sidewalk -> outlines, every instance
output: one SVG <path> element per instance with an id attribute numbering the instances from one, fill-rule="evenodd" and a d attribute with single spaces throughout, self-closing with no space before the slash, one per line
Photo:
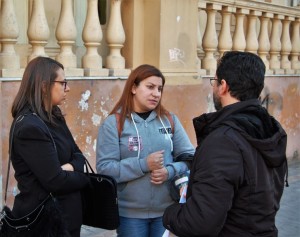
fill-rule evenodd
<path id="1" fill-rule="evenodd" d="M 300 237 L 300 160 L 298 160 L 289 162 L 289 176 L 288 180 L 289 182 L 289 187 L 285 187 L 281 203 L 281 206 L 276 218 L 276 224 L 279 231 L 278 237 Z M 116 237 L 115 231 L 111 231 L 83 226 L 81 233 L 81 237 Z"/>
<path id="2" fill-rule="evenodd" d="M 300 160 L 296 160 L 298 161 L 293 161 L 289 162 L 289 174 L 288 179 L 289 183 L 289 187 L 285 187 L 281 202 L 281 206 L 277 215 L 276 220 L 276 224 L 279 231 L 278 237 L 300 237 Z"/>

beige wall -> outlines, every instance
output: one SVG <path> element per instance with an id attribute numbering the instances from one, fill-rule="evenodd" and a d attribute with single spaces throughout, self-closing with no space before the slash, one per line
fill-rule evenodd
<path id="1" fill-rule="evenodd" d="M 69 126 L 77 143 L 83 152 L 95 168 L 95 150 L 98 128 L 119 98 L 126 80 L 70 80 L 69 84 L 71 89 L 66 102 L 62 107 L 66 114 L 66 118 Z M 289 159 L 295 158 L 295 154 L 299 154 L 300 126 L 299 121 L 300 107 L 299 103 L 300 99 L 300 76 L 296 77 L 268 77 L 266 80 L 266 85 L 261 97 L 264 98 L 269 94 L 269 100 L 268 109 L 271 114 L 280 121 L 288 135 L 288 140 L 287 155 Z M 203 113 L 213 111 L 212 89 L 207 78 L 204 78 L 202 84 L 184 84 L 169 83 L 174 80 L 168 77 L 162 101 L 165 106 L 171 111 L 178 115 L 192 142 L 196 147 L 196 140 L 192 122 L 193 118 Z M 12 120 L 10 112 L 11 104 L 18 89 L 20 82 L 2 82 L 0 85 L 2 95 L 1 100 L 1 132 L 2 138 L 0 148 L 2 145 L 0 165 L 3 161 L 2 174 L 6 175 L 8 154 L 8 142 L 9 130 Z M 16 185 L 14 179 L 10 178 L 10 192 Z M 3 176 L 3 184 L 5 184 L 5 175 Z"/>

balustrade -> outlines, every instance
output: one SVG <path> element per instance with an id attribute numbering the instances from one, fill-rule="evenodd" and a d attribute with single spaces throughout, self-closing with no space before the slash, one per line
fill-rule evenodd
<path id="1" fill-rule="evenodd" d="M 269 74 L 300 74 L 300 38 L 299 34 L 300 20 L 300 9 L 274 5 L 260 1 L 228 0 L 198 0 L 198 11 L 205 12 L 206 16 L 206 26 L 200 30 L 201 24 L 195 30 L 198 38 L 196 48 L 199 58 L 197 62 L 198 72 L 204 69 L 207 74 L 213 74 L 216 68 L 218 58 L 222 56 L 227 50 L 236 50 L 256 53 L 262 58 Z M 82 36 L 85 52 L 81 57 L 76 51 L 78 36 L 76 25 L 72 0 L 61 0 L 60 16 L 55 31 L 58 48 L 55 58 L 65 65 L 68 76 L 127 76 L 129 71 L 125 69 L 126 58 L 123 57 L 122 52 L 126 38 L 121 15 L 121 9 L 122 0 L 109 0 L 110 6 L 109 19 L 104 37 L 99 21 L 97 0 L 86 0 L 87 12 L 84 26 L 82 30 Z M 11 75 L 7 71 L 20 69 L 20 54 L 15 52 L 18 41 L 20 24 L 16 18 L 13 0 L 1 0 L 0 23 L 0 41 L 1 45 L 0 58 L 0 72 L 2 77 Z M 47 56 L 47 46 L 49 39 L 49 27 L 45 13 L 44 0 L 32 0 L 28 15 L 29 19 L 27 33 L 29 45 L 27 53 L 28 61 L 39 55 Z M 103 44 L 103 37 L 107 44 L 108 56 L 99 52 L 99 46 Z M 104 61 L 104 69 L 102 61 Z"/>
<path id="2" fill-rule="evenodd" d="M 212 45 L 214 41 L 213 48 L 216 47 L 215 34 L 219 35 L 217 49 L 214 53 L 205 48 L 205 42 L 203 42 L 204 50 L 205 54 L 204 59 L 209 57 L 210 61 L 216 60 L 226 51 L 231 49 L 241 51 L 245 51 L 255 53 L 259 55 L 265 63 L 268 74 L 299 74 L 299 60 L 300 50 L 299 27 L 299 18 L 300 12 L 297 8 L 293 8 L 281 6 L 277 6 L 267 3 L 252 1 L 233 1 L 229 0 L 225 1 L 204 1 L 199 0 L 199 2 L 214 5 L 220 5 L 223 10 L 215 10 L 212 15 L 212 10 L 208 7 L 204 8 L 198 8 L 206 11 L 207 17 L 206 29 L 208 26 L 211 32 L 202 38 L 208 42 Z M 216 11 L 220 13 L 220 17 L 221 27 L 220 31 L 215 32 L 215 27 L 210 25 L 216 23 Z M 215 68 L 215 64 L 210 64 L 204 66 L 208 74 Z M 229 31 L 230 27 L 234 28 L 232 33 Z M 229 22 L 232 17 L 236 21 Z M 227 11 L 232 7 L 233 11 Z"/>

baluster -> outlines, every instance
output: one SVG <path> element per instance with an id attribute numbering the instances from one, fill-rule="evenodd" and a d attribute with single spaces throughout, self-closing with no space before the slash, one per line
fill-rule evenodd
<path id="1" fill-rule="evenodd" d="M 247 52 L 251 52 L 257 54 L 258 47 L 259 47 L 258 43 L 257 30 L 256 32 L 257 26 L 257 17 L 262 15 L 262 13 L 257 11 L 251 10 L 249 15 L 248 16 L 248 25 L 247 29 L 246 46 L 246 50 Z"/>
<path id="2" fill-rule="evenodd" d="M 60 53 L 56 56 L 56 60 L 63 64 L 65 68 L 66 75 L 79 76 L 83 76 L 83 70 L 75 67 L 77 67 L 77 62 L 76 55 L 72 52 L 72 47 L 75 43 L 77 32 L 73 12 L 72 0 L 61 0 L 61 10 L 59 19 L 58 24 L 56 30 L 56 37 L 60 46 Z"/>
<path id="3" fill-rule="evenodd" d="M 14 9 L 13 2 L 12 0 L 1 0 L 0 30 L 0 42 L 1 46 L 0 59 L 0 69 L 20 69 L 20 63 L 19 56 L 16 54 L 14 46 L 16 44 L 19 34 L 19 30 Z M 2 74 L 5 72 L 2 70 Z"/>
<path id="4" fill-rule="evenodd" d="M 201 75 L 206 75 L 206 70 L 201 68 L 201 62 L 200 55 L 203 54 L 202 43 L 202 36 L 200 28 L 200 14 L 198 13 L 197 30 L 197 56 L 196 60 L 197 64 L 197 68 L 198 78 L 201 78 Z"/>
<path id="5" fill-rule="evenodd" d="M 266 67 L 266 70 L 268 74 L 272 74 L 272 72 L 273 71 L 269 70 L 269 62 L 267 58 L 268 53 L 269 55 L 270 47 L 270 41 L 269 37 L 268 30 L 269 19 L 273 17 L 274 16 L 272 13 L 268 13 L 264 12 L 260 18 L 261 23 L 259 36 L 258 39 L 259 44 L 258 53 L 261 58 L 263 61 Z"/>
<path id="6" fill-rule="evenodd" d="M 245 14 L 249 14 L 249 10 L 245 9 L 239 9 L 241 8 L 237 9 L 235 16 L 236 16 L 236 27 L 234 32 L 233 41 L 233 50 L 240 51 L 244 51 L 246 47 L 246 42 L 244 30 L 244 22 Z"/>
<path id="7" fill-rule="evenodd" d="M 28 28 L 27 33 L 29 40 L 29 42 L 32 46 L 32 52 L 30 56 L 29 54 L 28 61 L 29 61 L 38 56 L 43 56 L 47 57 L 47 54 L 45 52 L 45 46 L 48 42 L 49 36 L 50 36 L 50 32 L 48 24 L 45 13 L 44 2 L 44 0 L 33 0 L 33 2 L 31 16 Z"/>
<path id="8" fill-rule="evenodd" d="M 200 29 L 200 23 L 199 14 L 198 12 L 197 25 L 197 55 L 198 69 L 201 69 L 201 61 L 199 56 L 202 50 L 202 35 Z"/>
<path id="9" fill-rule="evenodd" d="M 231 20 L 231 15 L 235 10 L 234 8 L 226 6 L 223 6 L 222 9 L 222 23 L 221 30 L 219 36 L 219 42 L 218 49 L 221 58 L 225 51 L 228 51 L 232 49 L 232 44 L 233 46 L 232 39 L 230 30 Z"/>
<path id="10" fill-rule="evenodd" d="M 108 69 L 102 69 L 102 57 L 98 53 L 98 48 L 103 37 L 97 9 L 98 9 L 98 0 L 87 0 L 88 7 L 87 10 L 86 19 L 83 30 L 82 35 L 83 40 L 86 47 L 86 53 L 82 59 L 82 67 L 84 68 L 84 72 L 85 76 L 108 76 Z"/>
<path id="11" fill-rule="evenodd" d="M 216 59 L 214 57 L 214 53 L 216 52 L 218 44 L 217 34 L 215 25 L 216 19 L 215 20 L 217 10 L 221 10 L 221 6 L 220 5 L 212 4 L 208 4 L 206 9 L 207 13 L 207 20 L 205 32 L 203 38 L 203 49 L 205 53 L 204 59 L 202 61 L 202 67 L 207 70 L 210 75 L 214 74 L 216 69 L 217 63 Z"/>
<path id="12" fill-rule="evenodd" d="M 295 73 L 300 74 L 300 63 L 299 59 L 300 53 L 300 39 L 299 34 L 300 18 L 296 18 L 294 22 L 292 24 L 292 41 L 291 60 L 291 65 L 292 69 L 297 70 L 299 70 Z"/>
<path id="13" fill-rule="evenodd" d="M 126 75 L 130 72 L 128 70 L 124 70 L 125 68 L 125 60 L 121 53 L 121 48 L 123 48 L 125 40 L 125 34 L 122 22 L 121 15 L 121 6 L 122 0 L 111 0 L 111 8 L 108 26 L 107 27 L 107 36 L 106 38 L 109 49 L 109 54 L 106 59 L 106 67 L 110 69 L 110 75 L 118 76 L 119 75 Z"/>
<path id="14" fill-rule="evenodd" d="M 279 54 L 280 56 L 281 44 L 280 37 L 281 31 L 280 33 L 281 25 L 281 19 L 283 19 L 283 16 L 281 15 L 275 14 L 273 19 L 272 22 L 272 28 L 270 40 L 270 69 L 273 69 L 275 74 L 283 74 L 285 70 L 281 70 L 280 67 Z"/>
<path id="15" fill-rule="evenodd" d="M 281 64 L 280 64 L 282 69 L 285 69 L 285 73 L 288 74 L 292 74 L 295 72 L 291 72 L 291 63 L 288 58 L 289 55 L 291 51 L 292 47 L 290 36 L 290 30 L 289 32 L 290 26 L 290 22 L 296 19 L 293 17 L 285 16 L 284 20 L 283 18 L 282 31 L 281 40 L 282 44 L 281 51 Z"/>

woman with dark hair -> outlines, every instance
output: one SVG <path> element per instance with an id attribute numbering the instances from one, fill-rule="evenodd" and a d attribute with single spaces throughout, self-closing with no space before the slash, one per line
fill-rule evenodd
<path id="1" fill-rule="evenodd" d="M 162 106 L 161 101 L 165 80 L 163 75 L 156 67 L 149 65 L 141 65 L 131 72 L 125 86 L 121 97 L 109 115 L 100 127 L 98 135 L 96 152 L 97 168 L 98 173 L 114 176 L 118 184 L 118 194 L 120 218 L 120 225 L 117 231 L 119 237 L 161 237 L 165 229 L 162 224 L 162 216 L 165 208 L 173 202 L 170 193 L 170 181 L 174 176 L 182 174 L 188 170 L 188 164 L 181 160 L 194 155 L 194 148 L 189 139 L 177 116 L 169 112 Z"/>
<path id="2" fill-rule="evenodd" d="M 11 154 L 11 159 L 15 172 L 15 177 L 18 183 L 18 188 L 20 192 L 15 197 L 12 213 L 17 219 L 29 213 L 37 207 L 50 193 L 55 197 L 58 209 L 61 210 L 61 218 L 64 222 L 66 228 L 61 228 L 57 233 L 50 236 L 73 236 L 79 237 L 82 220 L 82 214 L 80 190 L 88 184 L 88 180 L 83 173 L 84 162 L 84 158 L 80 150 L 76 144 L 68 128 L 63 115 L 59 107 L 66 98 L 66 94 L 70 89 L 65 78 L 63 65 L 53 59 L 45 57 L 38 57 L 29 62 L 25 70 L 20 87 L 12 106 L 12 115 L 14 119 L 10 135 L 12 139 Z M 28 236 L 49 236 L 43 231 L 38 234 L 28 231 Z M 50 223 L 46 223 L 44 230 L 49 228 Z"/>

